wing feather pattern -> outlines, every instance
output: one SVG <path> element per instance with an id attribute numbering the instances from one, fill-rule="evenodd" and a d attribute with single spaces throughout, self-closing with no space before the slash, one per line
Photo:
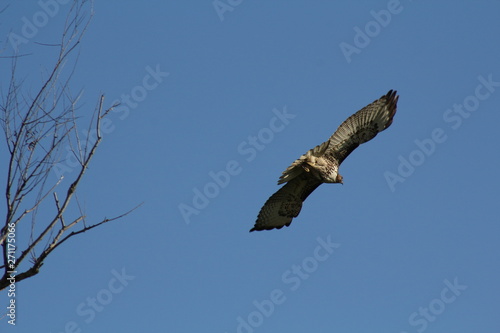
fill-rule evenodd
<path id="1" fill-rule="evenodd" d="M 386 129 L 391 125 L 397 109 L 397 102 L 399 97 L 396 91 L 390 90 L 387 94 L 358 111 L 343 122 L 327 142 L 329 143 L 325 153 L 334 157 L 340 165 L 350 153 L 360 145 L 374 138 L 380 132 Z"/>
<path id="2" fill-rule="evenodd" d="M 289 226 L 293 218 L 298 216 L 302 207 L 303 202 L 322 182 L 308 174 L 304 173 L 288 182 L 268 199 L 260 211 L 254 227 L 250 231 L 270 230 L 275 228 L 280 229 L 284 226 Z"/>

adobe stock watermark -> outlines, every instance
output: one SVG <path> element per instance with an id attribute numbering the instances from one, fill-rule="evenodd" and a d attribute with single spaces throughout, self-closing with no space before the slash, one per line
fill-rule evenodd
<path id="1" fill-rule="evenodd" d="M 399 0 L 388 0 L 386 7 L 388 9 L 382 9 L 378 11 L 372 10 L 371 9 L 370 14 L 373 18 L 364 25 L 363 29 L 355 25 L 353 29 L 355 33 L 352 44 L 345 42 L 341 42 L 339 46 L 348 64 L 352 62 L 352 56 L 355 54 L 360 54 L 362 49 L 364 49 L 371 43 L 372 39 L 376 37 L 381 33 L 382 29 L 387 27 L 390 23 L 393 16 L 401 13 L 404 8 Z"/>
<path id="2" fill-rule="evenodd" d="M 209 171 L 208 176 L 209 180 L 203 186 L 192 188 L 193 196 L 190 203 L 179 202 L 178 208 L 183 220 L 186 224 L 190 224 L 193 215 L 199 215 L 201 211 L 207 208 L 211 201 L 219 195 L 221 191 L 229 185 L 231 178 L 238 175 L 243 171 L 242 162 L 233 159 L 226 162 L 223 170 L 215 171 Z M 262 128 L 254 135 L 250 135 L 243 141 L 237 145 L 236 149 L 239 155 L 247 162 L 252 162 L 257 156 L 259 152 L 263 150 L 273 141 L 276 134 L 282 132 L 285 128 L 296 115 L 289 114 L 285 105 L 282 110 L 274 109 L 272 111 L 273 115 L 270 119 L 267 127 Z"/>
<path id="3" fill-rule="evenodd" d="M 158 87 L 170 73 L 162 71 L 157 63 L 154 69 L 149 65 L 145 67 L 146 74 L 142 78 L 141 83 L 135 86 L 127 93 L 122 93 L 119 99 L 114 100 L 111 105 L 119 104 L 111 112 L 116 114 L 120 120 L 124 120 L 130 115 L 130 110 L 135 109 L 147 98 L 149 93 Z M 54 165 L 53 170 L 57 178 L 60 179 L 66 173 L 72 172 L 74 168 L 80 167 L 81 165 L 74 152 L 72 147 L 68 144 L 65 148 L 66 152 L 62 161 Z M 89 130 L 85 129 L 80 131 L 80 142 L 87 142 L 91 145 L 95 143 L 97 139 L 97 133 L 95 128 Z M 113 132 L 116 128 L 115 124 L 112 119 L 107 117 L 102 119 L 101 124 L 101 135 L 109 134 Z"/>
<path id="4" fill-rule="evenodd" d="M 438 297 L 433 299 L 424 307 L 420 306 L 418 310 L 410 314 L 408 320 L 409 325 L 415 328 L 416 332 L 421 333 L 427 329 L 430 323 L 435 322 L 438 316 L 442 314 L 450 304 L 454 303 L 457 299 L 468 286 L 459 283 L 457 277 L 455 277 L 452 283 L 447 278 L 443 282 L 445 286 L 441 291 Z M 410 333 L 407 331 L 402 331 L 399 333 Z"/>
<path id="5" fill-rule="evenodd" d="M 281 276 L 281 280 L 284 286 L 281 288 L 276 288 L 270 291 L 269 298 L 261 300 L 254 300 L 252 303 L 253 310 L 247 314 L 236 318 L 237 325 L 235 331 L 237 333 L 253 333 L 256 329 L 264 324 L 265 320 L 273 314 L 278 306 L 284 304 L 287 299 L 287 293 L 294 292 L 299 289 L 303 282 L 310 278 L 313 273 L 316 272 L 320 264 L 330 258 L 334 251 L 339 248 L 341 244 L 332 242 L 330 234 L 326 238 L 316 237 L 316 245 L 311 255 L 305 258 L 298 264 L 294 264 L 283 272 Z"/>
<path id="6" fill-rule="evenodd" d="M 76 306 L 75 311 L 80 318 L 87 325 L 91 324 L 95 319 L 99 313 L 103 312 L 107 306 L 109 306 L 118 294 L 122 293 L 129 283 L 135 279 L 135 276 L 129 275 L 125 272 L 125 268 L 122 268 L 120 272 L 114 269 L 110 272 L 112 276 L 108 281 L 104 288 L 101 289 L 94 295 L 89 296 L 83 301 Z M 82 327 L 82 323 L 78 323 L 77 321 L 72 320 L 65 323 L 63 331 L 59 331 L 57 332 L 72 333 L 79 333 L 83 332 Z"/>
<path id="7" fill-rule="evenodd" d="M 51 18 L 54 18 L 60 11 L 60 7 L 74 1 L 70 0 L 39 0 L 37 3 L 40 9 L 30 16 L 31 17 L 23 16 L 21 19 L 22 24 L 20 30 L 20 34 L 11 31 L 8 35 L 8 40 L 13 49 L 17 51 L 20 45 L 26 44 L 38 34 L 40 30 L 47 25 Z"/>
<path id="8" fill-rule="evenodd" d="M 225 21 L 224 20 L 224 16 L 226 12 L 231 12 L 244 1 L 242 0 L 214 0 L 212 3 L 213 7 L 221 22 Z"/>
<path id="9" fill-rule="evenodd" d="M 448 138 L 447 131 L 441 127 L 437 127 L 432 130 L 429 137 L 421 140 L 417 139 L 413 141 L 417 147 L 405 156 L 401 155 L 398 156 L 399 165 L 397 167 L 395 172 L 389 171 L 385 171 L 383 175 L 391 192 L 395 192 L 397 184 L 403 183 L 407 179 L 415 172 L 416 168 L 420 166 L 431 156 L 436 152 L 438 145 L 444 143 Z M 479 109 L 481 102 L 485 101 L 495 92 L 497 87 L 500 87 L 500 82 L 494 81 L 492 77 L 493 73 L 486 76 L 480 75 L 476 79 L 480 82 L 475 88 L 473 93 L 465 97 L 461 103 L 454 103 L 452 107 L 445 110 L 442 117 L 445 123 L 453 130 L 458 130 L 462 125 L 464 120 L 469 118 L 471 114 Z"/>

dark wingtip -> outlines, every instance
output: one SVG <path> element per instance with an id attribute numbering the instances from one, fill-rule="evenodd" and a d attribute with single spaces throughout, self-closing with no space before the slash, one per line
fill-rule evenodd
<path id="1" fill-rule="evenodd" d="M 255 226 L 253 228 L 248 231 L 250 232 L 257 231 L 270 230 L 274 230 L 274 229 L 278 230 L 284 227 L 282 226 L 281 226 L 261 227 Z M 286 225 L 283 226 L 289 227 L 290 223 Z"/>
<path id="2" fill-rule="evenodd" d="M 396 90 L 390 89 L 392 90 L 389 90 L 387 94 L 384 96 L 381 97 L 385 97 L 389 100 L 396 100 L 400 97 L 397 94 L 397 90 Z"/>
<path id="3" fill-rule="evenodd" d="M 397 90 L 392 90 L 392 89 L 384 96 L 382 96 L 382 98 L 386 98 L 388 102 L 388 107 L 390 110 L 389 116 L 389 120 L 384 129 L 388 128 L 392 123 L 393 122 L 393 118 L 397 111 L 397 104 L 399 97 L 399 95 L 397 95 Z"/>

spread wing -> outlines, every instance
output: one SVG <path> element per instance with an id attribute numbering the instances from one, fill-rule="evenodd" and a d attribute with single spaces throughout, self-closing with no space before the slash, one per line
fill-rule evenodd
<path id="1" fill-rule="evenodd" d="M 396 91 L 391 90 L 385 95 L 363 108 L 345 120 L 328 140 L 308 151 L 295 161 L 284 171 L 279 180 L 278 184 L 286 183 L 304 172 L 304 164 L 311 164 L 315 165 L 319 157 L 327 157 L 325 161 L 328 163 L 330 168 L 338 168 L 345 158 L 355 149 L 361 144 L 373 139 L 377 134 L 390 126 L 396 113 L 398 97 Z"/>
<path id="2" fill-rule="evenodd" d="M 397 102 L 399 97 L 396 91 L 390 90 L 387 94 L 357 112 L 344 121 L 326 143 L 329 143 L 325 151 L 325 155 L 332 155 L 338 162 L 339 166 L 349 154 L 361 144 L 373 139 L 377 134 L 390 126 L 397 109 Z"/>
<path id="3" fill-rule="evenodd" d="M 293 218 L 298 216 L 302 207 L 303 202 L 322 182 L 309 174 L 303 173 L 288 182 L 269 198 L 261 209 L 254 226 L 250 231 L 270 230 L 275 228 L 279 229 L 285 226 L 289 226 Z"/>

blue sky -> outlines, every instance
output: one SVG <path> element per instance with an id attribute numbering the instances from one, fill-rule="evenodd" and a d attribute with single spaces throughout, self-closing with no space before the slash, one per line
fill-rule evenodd
<path id="1" fill-rule="evenodd" d="M 82 89 L 81 120 L 89 118 L 100 93 L 105 93 L 108 105 L 121 100 L 122 106 L 109 116 L 112 122 L 78 193 L 91 222 L 114 216 L 144 202 L 133 214 L 73 239 L 49 256 L 39 275 L 17 285 L 17 319 L 15 328 L 0 320 L 1 332 L 139 332 L 148 331 L 185 332 L 499 332 L 500 256 L 498 205 L 498 124 L 500 120 L 500 43 L 500 1 L 277 1 L 209 1 L 97 1 L 94 6 L 95 15 L 79 49 L 79 59 L 71 86 L 75 93 Z M 394 88 L 401 95 L 392 127 L 358 149 L 340 166 L 345 185 L 322 185 L 306 200 L 301 213 L 287 229 L 248 233 L 264 201 L 279 188 L 275 183 L 283 170 L 304 152 L 327 139 L 347 116 Z M 40 25 L 18 48 L 29 54 L 17 64 L 25 80 L 26 92 L 35 91 L 45 70 L 53 64 L 55 50 L 39 43 L 57 44 L 69 5 L 52 1 L 11 2 L 1 15 L 2 53 L 12 54 L 11 32 L 23 37 L 26 21 Z M 0 59 L 1 87 L 6 88 L 10 59 Z M 5 165 L 1 165 L 2 187 L 5 181 Z M 7 147 L 2 143 L 0 150 L 4 160 Z M 9 298 L 2 292 L 1 301 L 5 306 Z"/>

